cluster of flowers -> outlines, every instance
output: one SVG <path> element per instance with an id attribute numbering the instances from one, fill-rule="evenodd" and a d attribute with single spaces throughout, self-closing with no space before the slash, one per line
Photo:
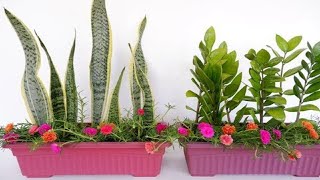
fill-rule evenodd
<path id="1" fill-rule="evenodd" d="M 278 141 L 282 138 L 282 134 L 281 130 L 277 129 L 273 129 L 270 131 L 263 129 L 259 129 L 259 127 L 256 123 L 252 122 L 248 122 L 246 125 L 246 131 L 259 131 L 261 143 L 264 145 L 272 144 L 272 140 Z M 227 146 L 228 146 L 232 145 L 234 140 L 233 139 L 232 135 L 237 132 L 235 126 L 230 124 L 225 124 L 225 125 L 221 127 L 221 134 L 219 138 L 221 144 Z M 208 123 L 202 122 L 198 124 L 197 129 L 199 131 L 203 138 L 208 139 L 212 139 L 215 135 L 215 131 L 213 125 L 212 125 Z M 319 139 L 319 136 L 313 125 L 310 122 L 306 121 L 302 121 L 302 125 L 308 132 L 309 130 L 309 134 L 312 139 Z M 294 160 L 298 159 L 302 157 L 302 153 L 299 150 L 295 149 L 294 150 L 288 153 L 288 157 L 290 160 Z M 180 126 L 177 130 L 180 136 L 187 137 L 189 136 L 191 131 L 185 127 L 184 126 Z"/>

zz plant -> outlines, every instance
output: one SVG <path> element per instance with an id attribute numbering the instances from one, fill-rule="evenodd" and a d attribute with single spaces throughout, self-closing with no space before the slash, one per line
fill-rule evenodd
<path id="1" fill-rule="evenodd" d="M 199 47 L 202 56 L 202 60 L 195 55 L 193 59 L 194 69 L 190 70 L 193 76 L 192 81 L 198 89 L 199 93 L 189 90 L 186 92 L 186 96 L 197 98 L 198 104 L 196 110 L 186 105 L 186 108 L 195 112 L 196 112 L 196 122 L 201 121 L 213 124 L 222 124 L 222 118 L 227 115 L 228 122 L 231 122 L 230 112 L 240 105 L 245 96 L 246 90 L 246 86 L 241 88 L 242 73 L 238 73 L 239 62 L 236 58 L 236 52 L 234 51 L 228 52 L 228 50 L 226 42 L 222 42 L 216 49 L 212 49 L 215 42 L 215 31 L 213 27 L 211 27 L 205 32 L 204 41 L 200 41 Z M 239 121 L 242 118 L 238 117 Z"/>

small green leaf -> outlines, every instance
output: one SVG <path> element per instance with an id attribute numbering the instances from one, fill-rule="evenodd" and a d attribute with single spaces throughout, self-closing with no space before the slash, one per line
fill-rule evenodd
<path id="1" fill-rule="evenodd" d="M 299 79 L 295 76 L 294 77 L 294 81 L 297 86 L 301 89 L 305 89 L 304 88 L 302 85 L 302 84 Z"/>
<path id="2" fill-rule="evenodd" d="M 274 49 L 270 46 L 268 44 L 267 47 L 271 49 L 273 52 L 275 56 L 280 57 L 281 57 L 279 53 Z"/>
<path id="3" fill-rule="evenodd" d="M 320 42 L 319 42 L 315 44 L 312 50 L 312 53 L 316 61 L 319 62 L 320 60 Z"/>
<path id="4" fill-rule="evenodd" d="M 228 86 L 227 85 L 224 91 L 224 96 L 232 97 L 237 91 L 241 83 L 242 77 L 242 73 L 239 73 Z"/>
<path id="5" fill-rule="evenodd" d="M 313 71 L 310 75 L 311 78 L 319 75 L 320 73 L 320 69 Z"/>
<path id="6" fill-rule="evenodd" d="M 209 51 L 203 42 L 201 41 L 199 44 L 199 48 L 201 52 L 202 57 L 206 62 L 207 57 L 209 53 Z"/>
<path id="7" fill-rule="evenodd" d="M 320 98 L 320 91 L 316 91 L 318 92 L 315 92 L 305 98 L 303 102 L 307 102 L 316 100 Z"/>
<path id="8" fill-rule="evenodd" d="M 293 90 L 287 90 L 282 93 L 285 95 L 294 95 L 294 94 Z"/>
<path id="9" fill-rule="evenodd" d="M 304 74 L 300 71 L 298 71 L 299 76 L 304 80 L 306 80 L 306 78 Z"/>
<path id="10" fill-rule="evenodd" d="M 291 76 L 295 74 L 302 69 L 304 68 L 301 66 L 297 66 L 297 67 L 287 70 L 283 75 L 283 77 L 287 77 Z"/>
<path id="11" fill-rule="evenodd" d="M 281 82 L 285 80 L 285 79 L 279 76 L 272 75 L 268 75 L 263 79 L 267 82 Z"/>
<path id="12" fill-rule="evenodd" d="M 279 48 L 284 52 L 288 52 L 288 48 L 289 48 L 288 42 L 279 35 L 276 35 L 276 42 Z"/>
<path id="13" fill-rule="evenodd" d="M 302 39 L 302 36 L 297 36 L 295 37 L 294 37 L 288 41 L 288 52 L 291 51 L 297 47 L 300 43 Z"/>
<path id="14" fill-rule="evenodd" d="M 252 68 L 257 72 L 260 72 L 261 70 L 260 65 L 255 61 L 251 61 L 250 63 Z"/>
<path id="15" fill-rule="evenodd" d="M 263 65 L 269 61 L 270 60 L 270 56 L 269 52 L 264 49 L 262 49 L 257 53 L 256 58 L 255 60 L 261 65 Z"/>
<path id="16" fill-rule="evenodd" d="M 301 95 L 299 94 L 301 93 L 299 87 L 296 85 L 294 85 L 293 90 L 293 92 L 296 97 L 300 99 Z"/>
<path id="17" fill-rule="evenodd" d="M 307 105 L 302 105 L 300 109 L 300 111 L 309 111 L 307 110 L 319 111 L 319 108 L 317 106 L 310 104 L 305 104 Z M 289 112 L 298 112 L 299 108 L 299 106 L 295 106 L 295 107 L 286 108 L 285 110 Z"/>
<path id="18" fill-rule="evenodd" d="M 285 117 L 284 109 L 280 107 L 275 107 L 277 108 L 270 108 L 268 111 L 267 109 L 267 113 L 275 119 L 277 120 L 284 121 L 286 116 Z"/>
<path id="19" fill-rule="evenodd" d="M 283 62 L 286 63 L 288 63 L 292 61 L 293 60 L 302 53 L 305 49 L 298 49 L 292 53 L 287 57 L 285 58 Z"/>
<path id="20" fill-rule="evenodd" d="M 256 53 L 254 49 L 250 49 L 246 55 L 245 56 L 246 58 L 250 60 L 254 60 L 255 56 L 256 58 Z"/>
<path id="21" fill-rule="evenodd" d="M 186 93 L 186 97 L 194 97 L 198 98 L 200 96 L 194 92 L 190 90 L 189 89 Z"/>
<path id="22" fill-rule="evenodd" d="M 277 73 L 281 70 L 279 68 L 275 68 L 271 67 L 272 68 L 268 68 L 263 71 L 263 74 L 270 75 L 272 75 Z"/>
<path id="23" fill-rule="evenodd" d="M 272 58 L 267 64 L 267 67 L 273 67 L 277 65 L 281 62 L 282 62 L 283 58 L 284 57 L 274 57 L 276 58 Z"/>
<path id="24" fill-rule="evenodd" d="M 285 105 L 287 103 L 286 99 L 280 96 L 275 96 L 277 97 L 268 97 L 267 100 L 271 101 L 279 105 Z"/>
<path id="25" fill-rule="evenodd" d="M 307 83 L 309 84 L 312 84 L 320 82 L 320 75 L 316 77 L 315 77 L 311 80 Z"/>
<path id="26" fill-rule="evenodd" d="M 215 42 L 216 37 L 214 28 L 211 26 L 206 32 L 204 38 L 205 43 L 208 50 L 211 51 L 212 47 Z"/>
<path id="27" fill-rule="evenodd" d="M 198 112 L 197 111 L 190 107 L 191 106 L 186 106 L 186 109 L 194 112 Z"/>
<path id="28" fill-rule="evenodd" d="M 252 68 L 249 69 L 249 73 L 251 77 L 251 78 L 257 82 L 259 82 L 261 79 L 260 75 Z"/>
<path id="29" fill-rule="evenodd" d="M 305 93 L 308 94 L 312 93 L 320 89 L 320 81 L 319 83 L 315 83 L 308 87 Z"/>
<path id="30" fill-rule="evenodd" d="M 216 49 L 209 53 L 208 57 L 207 58 L 207 62 L 211 62 L 214 63 L 220 60 L 224 57 L 226 53 L 226 49 L 221 48 L 217 48 L 219 49 Z"/>
<path id="31" fill-rule="evenodd" d="M 279 93 L 282 92 L 282 88 L 275 87 L 273 88 L 265 88 L 264 90 L 267 92 L 275 93 Z"/>
<path id="32" fill-rule="evenodd" d="M 310 69 L 307 63 L 305 62 L 307 61 L 302 60 L 301 63 L 302 67 L 308 72 L 310 72 Z"/>

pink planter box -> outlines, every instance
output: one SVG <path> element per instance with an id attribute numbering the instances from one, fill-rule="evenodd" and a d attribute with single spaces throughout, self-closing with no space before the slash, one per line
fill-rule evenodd
<path id="1" fill-rule="evenodd" d="M 4 148 L 9 148 L 17 158 L 22 174 L 28 177 L 50 177 L 54 175 L 95 175 L 112 174 L 142 176 L 156 176 L 160 173 L 163 155 L 166 149 L 170 144 L 165 144 L 154 154 L 148 154 L 145 150 L 143 142 L 116 143 L 108 142 L 98 143 L 82 143 L 74 144 L 63 147 L 61 154 L 54 154 L 51 150 L 50 146 L 43 146 L 35 151 L 30 151 L 28 144 L 22 143 L 8 145 Z"/>
<path id="2" fill-rule="evenodd" d="M 296 161 L 283 161 L 278 153 L 273 152 L 271 153 L 264 153 L 262 157 L 257 159 L 254 156 L 254 151 L 252 150 L 244 149 L 240 147 L 231 149 L 225 149 L 220 146 L 216 146 L 206 143 L 188 143 L 184 150 L 188 168 L 189 171 L 192 176 L 213 176 L 217 174 L 277 174 L 282 175 L 286 174 L 291 175 L 305 177 L 318 177 L 320 174 L 320 145 L 310 146 L 309 147 L 301 146 L 296 148 L 302 152 L 302 158 Z"/>

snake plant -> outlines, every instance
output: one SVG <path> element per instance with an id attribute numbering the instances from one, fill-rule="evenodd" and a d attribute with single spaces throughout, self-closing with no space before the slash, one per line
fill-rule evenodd
<path id="1" fill-rule="evenodd" d="M 41 60 L 40 55 L 39 48 L 36 41 L 31 32 L 21 20 L 20 20 L 5 8 L 5 12 L 9 20 L 16 32 L 19 38 L 23 48 L 25 54 L 26 62 L 22 83 L 22 93 L 30 118 L 31 122 L 35 124 L 42 124 L 48 122 L 52 120 L 52 111 L 49 98 L 44 86 L 42 82 L 38 76 L 38 71 L 40 67 Z"/>
<path id="2" fill-rule="evenodd" d="M 145 17 L 140 24 L 138 30 L 138 38 L 137 42 L 135 46 L 131 51 L 132 53 L 132 57 L 130 63 L 130 83 L 131 95 L 133 104 L 134 114 L 136 114 L 139 108 L 143 108 L 145 113 L 143 123 L 147 126 L 152 124 L 154 120 L 154 103 L 150 85 L 148 81 L 147 74 L 147 67 L 144 56 L 142 48 L 142 36 L 146 26 L 147 18 Z"/>

